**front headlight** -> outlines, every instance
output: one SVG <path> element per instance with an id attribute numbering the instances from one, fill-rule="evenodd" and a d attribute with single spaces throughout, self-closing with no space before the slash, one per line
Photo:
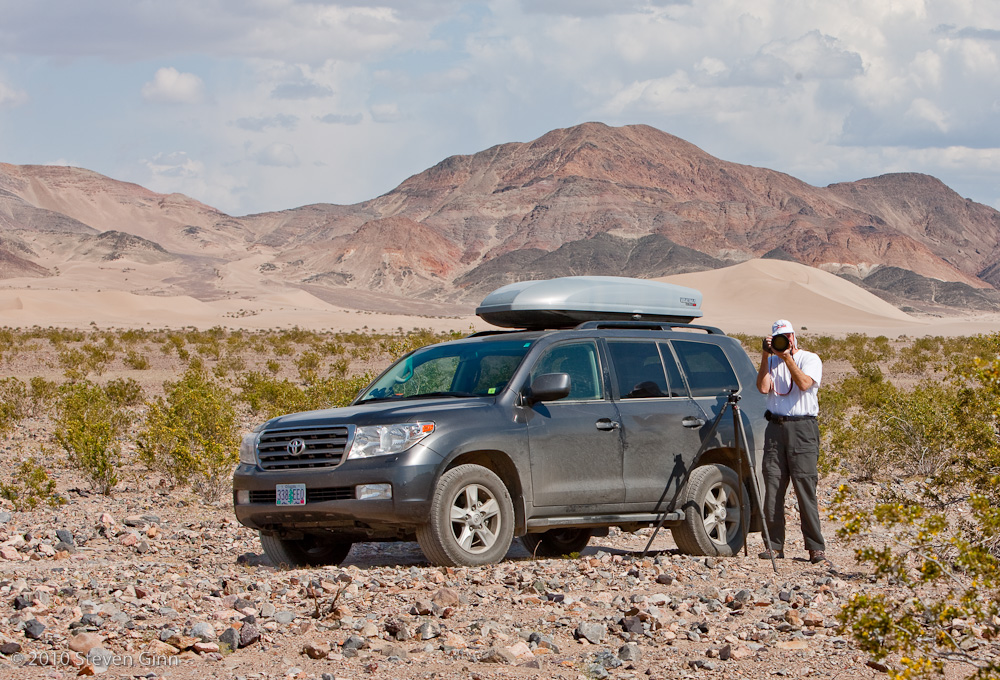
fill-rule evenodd
<path id="1" fill-rule="evenodd" d="M 240 463 L 251 465 L 257 465 L 257 446 L 264 426 L 260 425 L 253 429 L 251 433 L 245 435 L 240 443 L 239 456 Z"/>
<path id="2" fill-rule="evenodd" d="M 362 458 L 399 453 L 406 450 L 433 432 L 435 428 L 434 423 L 426 422 L 396 424 L 356 427 L 353 443 L 347 458 Z"/>

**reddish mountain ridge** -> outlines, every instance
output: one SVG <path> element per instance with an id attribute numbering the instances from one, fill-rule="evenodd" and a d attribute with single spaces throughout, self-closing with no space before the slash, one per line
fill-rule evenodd
<path id="1" fill-rule="evenodd" d="M 673 255 L 635 259 L 638 268 L 657 261 L 657 271 L 617 271 L 607 262 L 591 273 L 662 276 L 691 250 L 704 254 L 690 270 L 777 253 L 809 265 L 862 278 L 880 266 L 898 267 L 927 277 L 991 290 L 1000 280 L 1000 212 L 964 199 L 933 177 L 914 174 L 889 175 L 817 188 L 777 171 L 725 162 L 672 135 L 641 125 L 612 128 L 595 122 L 551 132 L 532 142 L 502 144 L 472 155 L 450 157 L 378 198 L 351 206 L 314 205 L 273 213 L 234 218 L 181 195 L 164 196 L 78 168 L 0 165 L 0 247 L 7 252 L 0 276 L 30 276 L 59 269 L 60 263 L 110 257 L 105 249 L 83 246 L 85 240 L 114 231 L 141 237 L 114 252 L 114 262 L 142 261 L 148 269 L 173 256 L 172 276 L 151 292 L 178 291 L 206 298 L 232 291 L 219 272 L 234 261 L 254 262 L 253 274 L 281 287 L 302 287 L 317 295 L 342 295 L 346 288 L 421 299 L 475 299 L 480 293 L 477 283 L 497 280 L 497 266 L 518 266 L 510 278 L 522 276 L 531 262 L 542 263 L 531 275 L 561 275 L 572 253 L 574 274 L 588 271 L 587 253 L 606 252 L 607 244 L 638 243 Z"/>

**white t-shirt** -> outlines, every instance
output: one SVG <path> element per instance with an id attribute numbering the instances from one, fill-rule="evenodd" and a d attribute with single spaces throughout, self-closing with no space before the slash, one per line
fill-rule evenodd
<path id="1" fill-rule="evenodd" d="M 788 369 L 780 358 L 775 356 L 768 356 L 768 367 L 773 386 L 767 397 L 768 410 L 777 415 L 789 416 L 818 415 L 819 410 L 818 399 L 818 391 L 822 377 L 822 361 L 817 354 L 800 349 L 792 355 L 793 360 L 803 373 L 813 379 L 813 384 L 807 391 L 802 391 L 792 380 Z"/>

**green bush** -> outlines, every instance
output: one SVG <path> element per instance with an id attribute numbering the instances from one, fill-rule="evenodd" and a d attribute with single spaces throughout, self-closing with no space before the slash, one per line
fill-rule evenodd
<path id="1" fill-rule="evenodd" d="M 20 379 L 9 377 L 0 380 L 0 434 L 9 433 L 19 422 L 31 413 L 31 402 L 28 388 Z"/>
<path id="2" fill-rule="evenodd" d="M 150 367 L 150 362 L 146 356 L 133 349 L 127 349 L 123 360 L 126 366 L 135 370 L 148 370 Z"/>
<path id="3" fill-rule="evenodd" d="M 101 387 L 88 382 L 82 382 L 67 386 L 59 402 L 55 426 L 55 440 L 66 452 L 71 464 L 80 469 L 99 493 L 108 495 L 118 482 L 118 469 L 121 463 L 119 438 L 127 430 L 131 419 L 129 414 Z"/>
<path id="4" fill-rule="evenodd" d="M 59 386 L 56 382 L 47 380 L 39 376 L 35 376 L 30 379 L 30 400 L 31 404 L 30 415 L 37 417 L 55 404 L 59 396 Z"/>
<path id="5" fill-rule="evenodd" d="M 120 407 L 134 407 L 140 405 L 144 400 L 144 392 L 138 382 L 131 378 L 118 378 L 110 381 L 104 386 L 104 390 L 109 399 L 115 404 Z"/>
<path id="6" fill-rule="evenodd" d="M 190 485 L 206 500 L 215 500 L 219 498 L 238 459 L 239 442 L 237 416 L 233 406 L 233 395 L 228 389 L 213 382 L 203 369 L 192 365 L 178 382 L 164 382 L 165 398 L 159 397 L 149 405 L 145 421 L 137 439 L 137 445 L 140 459 L 150 470 L 163 474 L 172 486 Z"/>
<path id="7" fill-rule="evenodd" d="M 968 503 L 979 540 L 969 540 L 963 532 L 952 526 L 943 512 L 931 512 L 917 504 L 881 503 L 872 511 L 855 509 L 857 501 L 851 499 L 849 490 L 842 488 L 837 499 L 838 518 L 845 523 L 838 533 L 849 541 L 862 544 L 855 552 L 858 562 L 871 565 L 877 578 L 884 579 L 893 586 L 875 594 L 853 593 L 837 617 L 861 649 L 880 663 L 899 657 L 898 667 L 890 667 L 889 678 L 944 678 L 946 661 L 967 664 L 975 670 L 967 678 L 1000 678 L 1000 660 L 988 641 L 1000 638 L 1000 563 L 982 539 L 1000 533 L 1000 510 L 983 495 L 973 495 Z M 880 546 L 868 545 L 877 527 L 890 531 L 890 537 Z"/>
<path id="8" fill-rule="evenodd" d="M 285 379 L 279 379 L 256 372 L 248 372 L 240 377 L 236 385 L 239 391 L 237 397 L 241 401 L 247 404 L 258 417 L 265 419 L 269 419 L 282 414 L 296 412 L 305 409 L 306 401 L 305 393 L 300 387 Z"/>
<path id="9" fill-rule="evenodd" d="M 10 483 L 0 482 L 0 496 L 11 502 L 17 511 L 33 510 L 43 503 L 51 507 L 55 507 L 66 503 L 65 499 L 55 492 L 56 484 L 49 476 L 46 470 L 35 459 L 27 459 L 22 462 Z"/>

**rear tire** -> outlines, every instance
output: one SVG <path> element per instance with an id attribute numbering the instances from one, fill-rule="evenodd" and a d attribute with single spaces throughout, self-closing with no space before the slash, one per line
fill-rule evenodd
<path id="1" fill-rule="evenodd" d="M 310 536 L 297 540 L 281 539 L 277 537 L 261 533 L 260 541 L 266 555 L 277 568 L 293 568 L 313 566 L 335 565 L 339 564 L 346 558 L 352 547 L 352 542 L 335 542 L 325 541 L 321 538 Z"/>
<path id="2" fill-rule="evenodd" d="M 429 522 L 416 529 L 417 539 L 424 554 L 431 563 L 440 566 L 475 566 L 496 563 L 505 556 L 513 539 L 514 521 L 513 505 L 509 492 L 500 478 L 487 468 L 467 463 L 446 471 L 440 479 L 431 502 Z"/>
<path id="3" fill-rule="evenodd" d="M 743 545 L 743 529 L 741 523 L 743 508 L 749 509 L 748 496 L 736 473 L 730 468 L 718 463 L 697 468 L 692 471 L 683 492 L 681 500 L 684 517 L 681 523 L 671 528 L 674 541 L 682 552 L 692 555 L 717 556 L 735 556 Z"/>
<path id="4" fill-rule="evenodd" d="M 554 529 L 541 533 L 526 534 L 520 538 L 525 547 L 533 556 L 546 557 L 559 557 L 582 552 L 587 546 L 592 535 L 592 530 L 587 528 L 568 528 L 564 529 Z"/>

